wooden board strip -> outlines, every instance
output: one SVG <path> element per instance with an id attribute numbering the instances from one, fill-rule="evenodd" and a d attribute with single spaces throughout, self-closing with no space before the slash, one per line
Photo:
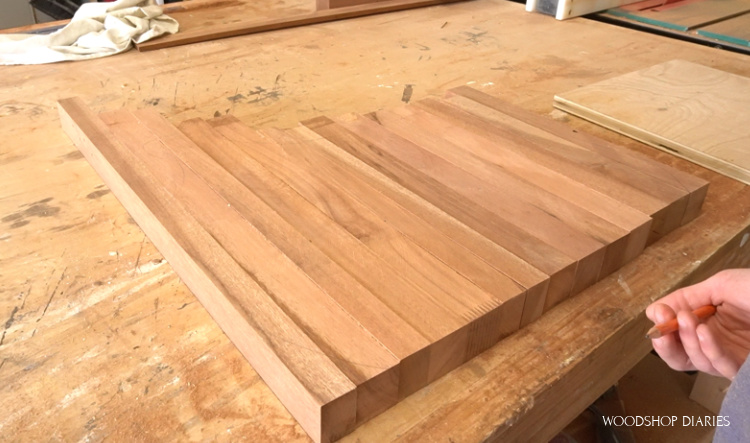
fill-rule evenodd
<path id="1" fill-rule="evenodd" d="M 750 138 L 750 119 L 746 110 L 750 108 L 750 79 L 681 60 L 674 60 L 555 96 L 555 106 L 643 142 L 744 182 L 750 184 L 750 156 L 746 153 Z"/>
<path id="2" fill-rule="evenodd" d="M 437 256 L 458 269 L 465 269 L 466 264 L 475 262 L 462 252 L 452 248 L 448 257 L 440 251 L 442 236 L 468 250 L 496 270 L 506 275 L 527 290 L 522 324 L 526 324 L 541 315 L 550 284 L 549 277 L 517 256 L 502 248 L 405 188 L 388 179 L 356 158 L 348 154 L 326 139 L 305 127 L 299 127 L 293 132 L 313 144 L 315 148 L 308 149 L 302 155 L 311 162 L 321 162 L 329 168 L 334 168 L 356 192 L 357 196 L 364 194 L 371 195 L 371 191 L 358 186 L 360 182 L 384 196 L 385 200 L 373 196 L 365 201 L 373 209 L 386 205 L 396 204 L 415 217 L 409 217 L 409 222 L 414 224 L 415 228 L 403 221 L 401 217 L 390 217 L 389 222 L 395 225 Z M 472 275 L 471 279 L 480 285 L 493 284 L 487 277 L 476 275 L 475 271 L 465 270 L 465 275 Z M 561 289 L 552 288 L 551 293 L 569 293 L 572 283 L 565 283 Z M 452 264 L 459 259 L 463 264 Z"/>
<path id="3" fill-rule="evenodd" d="M 168 35 L 136 45 L 139 51 L 146 51 L 225 38 L 283 29 L 371 15 L 450 3 L 465 0 L 386 0 L 372 3 L 321 10 L 310 13 L 267 20 L 245 20 L 237 22 L 223 24 L 219 27 L 203 27 L 191 30 L 187 29 L 174 34 Z"/>
<path id="4" fill-rule="evenodd" d="M 395 309 L 423 330 L 435 345 L 430 348 L 430 361 L 426 367 L 418 366 L 409 374 L 402 368 L 402 385 L 399 393 L 406 395 L 438 377 L 518 328 L 523 302 L 523 289 L 509 281 L 505 281 L 504 297 L 490 298 L 467 280 L 460 288 L 454 282 L 444 281 L 454 289 L 453 295 L 422 278 L 421 274 L 438 264 L 395 237 L 386 240 L 400 246 L 403 257 L 394 256 L 376 232 L 372 218 L 360 224 L 355 232 L 346 232 L 323 214 L 330 214 L 328 207 L 349 212 L 347 205 L 357 206 L 357 202 L 336 197 L 336 189 L 316 187 L 316 180 L 291 160 L 297 157 L 293 145 L 287 144 L 283 147 L 262 139 L 255 132 L 231 119 L 214 122 L 218 131 L 234 143 L 234 149 L 214 136 L 203 147 L 221 163 L 232 171 L 247 186 L 254 189 L 271 186 L 276 189 L 291 185 L 289 192 L 275 193 L 265 200 L 289 220 L 323 251 L 353 273 L 374 291 L 382 294 Z M 191 121 L 183 123 L 181 128 L 192 136 L 206 131 L 203 123 Z M 323 198 L 326 202 L 322 210 L 302 198 L 306 194 L 311 201 Z M 304 190 L 305 186 L 317 191 L 314 198 Z M 443 266 L 436 272 L 455 273 Z M 411 260 L 413 264 L 403 264 L 405 258 Z M 336 222 L 349 223 L 336 216 Z M 383 252 L 387 253 L 388 261 L 381 257 Z M 446 277 L 434 276 L 439 281 Z M 348 216 L 357 217 L 351 211 Z"/>
<path id="5" fill-rule="evenodd" d="M 448 99 L 450 103 L 467 111 L 473 116 L 470 123 L 474 127 L 479 126 L 479 130 L 487 130 L 496 137 L 509 132 L 514 133 L 525 125 L 540 128 L 536 137 L 528 140 L 541 154 L 552 156 L 557 159 L 550 164 L 554 167 L 561 162 L 568 164 L 566 170 L 575 174 L 572 178 L 584 182 L 653 218 L 651 243 L 680 225 L 690 221 L 698 215 L 708 187 L 707 182 L 598 138 L 578 131 L 565 124 L 511 106 L 496 98 L 468 88 L 458 88 L 453 92 L 457 95 Z M 489 130 L 487 123 L 497 127 Z M 585 164 L 590 164 L 591 168 L 581 168 Z M 477 107 L 476 102 L 485 106 Z"/>
<path id="6" fill-rule="evenodd" d="M 350 431 L 356 422 L 356 387 L 306 334 L 269 296 L 179 202 L 162 187 L 159 181 L 134 154 L 120 144 L 105 124 L 78 99 L 60 100 L 60 115 L 64 130 L 150 238 L 156 245 L 214 318 L 303 427 L 317 441 L 330 441 Z"/>
<path id="7" fill-rule="evenodd" d="M 493 141 L 461 128 L 452 121 L 440 118 L 415 107 L 402 107 L 389 111 L 379 111 L 372 114 L 376 121 L 393 132 L 432 151 L 478 177 L 487 181 L 503 182 L 506 189 L 514 189 L 514 194 L 550 212 L 571 226 L 596 238 L 602 238 L 609 246 L 599 278 L 616 270 L 642 252 L 649 235 L 651 220 L 647 215 L 632 209 L 553 170 L 544 167 L 517 153 L 512 140 Z"/>

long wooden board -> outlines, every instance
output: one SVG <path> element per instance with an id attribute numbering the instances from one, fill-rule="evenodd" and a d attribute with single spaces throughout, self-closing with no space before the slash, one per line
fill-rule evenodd
<path id="1" fill-rule="evenodd" d="M 648 198 L 655 213 L 679 214 L 661 227 L 677 226 L 685 219 L 689 200 L 704 183 L 669 174 L 658 183 L 673 185 L 667 192 L 652 184 L 632 186 L 624 178 L 592 180 L 569 173 L 580 168 L 578 161 L 614 163 L 621 168 L 641 163 L 649 173 L 632 176 L 640 180 L 663 169 L 627 152 L 608 153 L 547 133 L 567 154 L 576 153 L 576 162 L 549 161 L 537 138 L 547 120 L 530 124 L 518 118 L 505 128 L 498 103 L 471 91 L 458 90 L 449 100 L 426 99 L 413 106 L 334 118 L 319 117 L 291 130 L 267 129 L 256 131 L 230 116 L 184 121 L 177 129 L 155 111 L 117 111 L 94 115 L 77 98 L 60 102 L 64 129 L 212 315 L 315 442 L 336 439 L 530 323 L 558 303 L 614 271 L 641 252 L 651 237 L 653 218 L 628 203 L 628 199 Z"/>
<path id="2" fill-rule="evenodd" d="M 195 27 L 182 28 L 178 33 L 165 36 L 136 45 L 139 51 L 147 51 L 225 38 L 283 29 L 378 14 L 456 2 L 465 0 L 386 0 L 350 6 L 337 7 L 333 9 L 323 9 L 311 12 L 287 16 L 262 19 L 255 18 L 208 25 L 198 22 Z"/>
<path id="3" fill-rule="evenodd" d="M 554 100 L 556 107 L 596 123 L 744 182 L 750 184 L 750 155 L 747 149 L 750 137 L 750 79 L 682 60 L 675 60 L 557 95 Z"/>

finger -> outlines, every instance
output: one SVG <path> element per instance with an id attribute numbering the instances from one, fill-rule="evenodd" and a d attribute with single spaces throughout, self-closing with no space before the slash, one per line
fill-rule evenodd
<path id="1" fill-rule="evenodd" d="M 711 374 L 716 374 L 717 372 L 706 355 L 704 354 L 699 341 L 696 330 L 699 323 L 697 318 L 692 312 L 686 311 L 682 311 L 677 314 L 679 329 L 679 337 L 685 352 L 689 360 L 696 369 Z"/>
<path id="2" fill-rule="evenodd" d="M 735 360 L 730 354 L 725 351 L 725 347 L 720 344 L 711 330 L 706 324 L 701 324 L 697 327 L 696 332 L 703 354 L 710 360 L 712 365 L 720 375 L 732 380 L 736 375 L 740 367 L 740 363 Z"/>
<path id="3" fill-rule="evenodd" d="M 657 353 L 672 369 L 681 371 L 694 370 L 695 368 L 691 363 L 681 343 L 677 333 L 671 333 L 652 340 L 652 346 Z M 669 305 L 657 302 L 649 306 L 646 311 L 646 316 L 656 324 L 660 324 L 674 319 L 676 315 L 673 309 Z"/>
<path id="4" fill-rule="evenodd" d="M 656 324 L 664 323 L 676 317 L 675 311 L 668 305 L 660 302 L 656 302 L 648 306 L 646 310 L 646 315 L 650 320 Z"/>
<path id="5" fill-rule="evenodd" d="M 652 340 L 652 346 L 657 353 L 668 366 L 673 369 L 679 371 L 685 371 L 696 370 L 695 366 L 691 362 L 680 342 L 677 334 L 668 334 L 662 337 Z"/>

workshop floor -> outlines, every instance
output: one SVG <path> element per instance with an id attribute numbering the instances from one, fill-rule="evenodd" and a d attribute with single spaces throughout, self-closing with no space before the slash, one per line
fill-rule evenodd
<path id="1" fill-rule="evenodd" d="M 711 442 L 713 435 L 713 427 L 682 426 L 682 416 L 701 417 L 715 414 L 688 398 L 697 375 L 673 371 L 657 356 L 649 354 L 632 370 L 621 379 L 615 390 L 611 391 L 598 401 L 597 405 L 604 415 L 641 416 L 678 416 L 678 423 L 674 426 L 637 426 L 618 430 L 618 441 L 644 443 L 670 443 L 687 442 L 696 443 Z M 566 427 L 551 443 L 598 443 L 610 441 L 597 436 L 594 414 L 587 410 Z"/>

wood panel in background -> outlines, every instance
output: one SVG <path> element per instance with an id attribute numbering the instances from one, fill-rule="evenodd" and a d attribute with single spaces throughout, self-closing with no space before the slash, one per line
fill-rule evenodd
<path id="1" fill-rule="evenodd" d="M 630 73 L 557 95 L 554 100 L 556 107 L 671 153 L 675 154 L 750 185 L 750 113 L 750 79 L 682 60 L 674 60 L 642 70 Z"/>
<path id="2" fill-rule="evenodd" d="M 699 41 L 708 42 L 734 48 L 745 52 L 750 51 L 750 0 L 683 0 L 666 4 L 662 1 L 647 0 L 608 10 L 597 16 L 603 20 L 667 33 Z"/>
<path id="3" fill-rule="evenodd" d="M 308 3 L 293 7 L 283 6 L 280 11 L 276 8 L 268 12 L 260 10 L 256 15 L 252 2 L 240 0 L 227 0 L 218 3 L 217 7 L 208 6 L 203 8 L 184 11 L 176 10 L 169 14 L 180 23 L 179 33 L 167 35 L 135 45 L 139 51 L 147 51 L 244 35 L 322 23 L 339 20 L 456 2 L 465 0 L 357 0 L 336 2 L 330 6 L 328 0 L 314 4 L 312 0 Z M 295 0 L 287 0 L 296 5 Z"/>
<path id="4" fill-rule="evenodd" d="M 184 121 L 177 130 L 156 112 L 123 110 L 95 115 L 77 98 L 59 102 L 64 129 L 212 316 L 313 439 L 326 442 L 342 436 L 410 394 L 447 373 L 535 319 L 556 304 L 606 276 L 637 256 L 648 243 L 698 215 L 706 183 L 624 150 L 576 136 L 546 119 L 537 119 L 471 89 L 458 88 L 448 100 L 427 99 L 410 106 L 360 115 L 315 118 L 294 129 L 256 131 L 232 117 Z"/>

